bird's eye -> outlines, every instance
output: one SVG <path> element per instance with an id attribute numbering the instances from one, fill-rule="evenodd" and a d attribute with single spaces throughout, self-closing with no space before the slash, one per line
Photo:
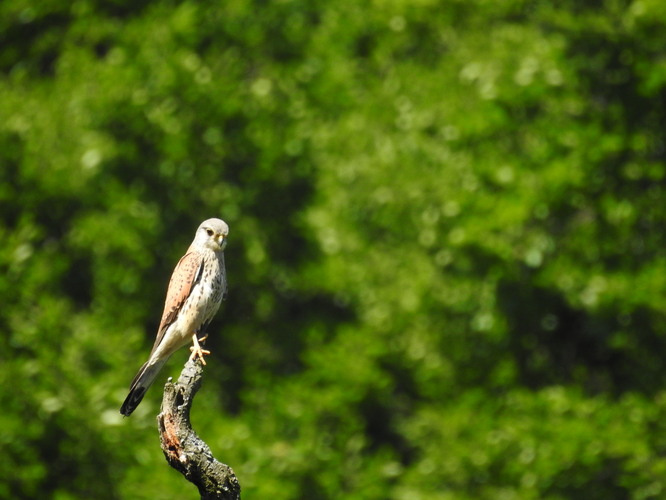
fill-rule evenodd
<path id="1" fill-rule="evenodd" d="M 207 229 L 206 231 L 209 236 L 213 236 L 214 235 L 214 231 L 211 229 Z"/>

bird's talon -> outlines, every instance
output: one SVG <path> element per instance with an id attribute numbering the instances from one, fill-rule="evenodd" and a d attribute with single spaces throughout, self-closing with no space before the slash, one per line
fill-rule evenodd
<path id="1" fill-rule="evenodd" d="M 199 359 L 203 365 L 207 364 L 204 358 L 205 355 L 209 355 L 211 352 L 208 350 L 202 349 L 199 347 L 198 349 L 192 346 L 191 345 L 190 349 L 192 353 L 189 359 L 192 360 Z"/>
<path id="2" fill-rule="evenodd" d="M 211 354 L 209 350 L 202 349 L 199 342 L 204 340 L 207 336 L 206 334 L 202 339 L 198 339 L 195 333 L 192 338 L 194 345 L 189 348 L 193 352 L 188 360 L 194 360 L 198 358 L 205 367 L 206 362 L 203 356 Z"/>

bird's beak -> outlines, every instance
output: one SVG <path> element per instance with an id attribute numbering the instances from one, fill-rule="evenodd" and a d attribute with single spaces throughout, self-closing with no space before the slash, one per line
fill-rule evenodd
<path id="1" fill-rule="evenodd" d="M 220 246 L 223 250 L 226 245 L 226 239 L 225 235 L 221 234 L 216 237 L 219 246 Z"/>

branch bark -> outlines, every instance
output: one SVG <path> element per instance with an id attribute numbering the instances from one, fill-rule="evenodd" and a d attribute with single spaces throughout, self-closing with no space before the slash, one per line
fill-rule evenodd
<path id="1" fill-rule="evenodd" d="M 203 370 L 202 363 L 198 359 L 187 361 L 175 385 L 170 379 L 165 385 L 161 410 L 157 418 L 160 435 L 161 447 L 169 465 L 183 474 L 188 480 L 196 485 L 203 500 L 240 500 L 240 486 L 232 469 L 214 458 L 207 444 L 199 438 L 190 425 L 190 410 L 194 396 L 200 387 Z"/>

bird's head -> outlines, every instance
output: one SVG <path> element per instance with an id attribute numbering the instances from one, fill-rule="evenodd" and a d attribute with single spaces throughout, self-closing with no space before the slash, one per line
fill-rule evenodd
<path id="1" fill-rule="evenodd" d="M 220 219 L 212 218 L 201 223 L 196 233 L 194 243 L 217 252 L 224 250 L 226 246 L 229 229 L 227 224 Z"/>

